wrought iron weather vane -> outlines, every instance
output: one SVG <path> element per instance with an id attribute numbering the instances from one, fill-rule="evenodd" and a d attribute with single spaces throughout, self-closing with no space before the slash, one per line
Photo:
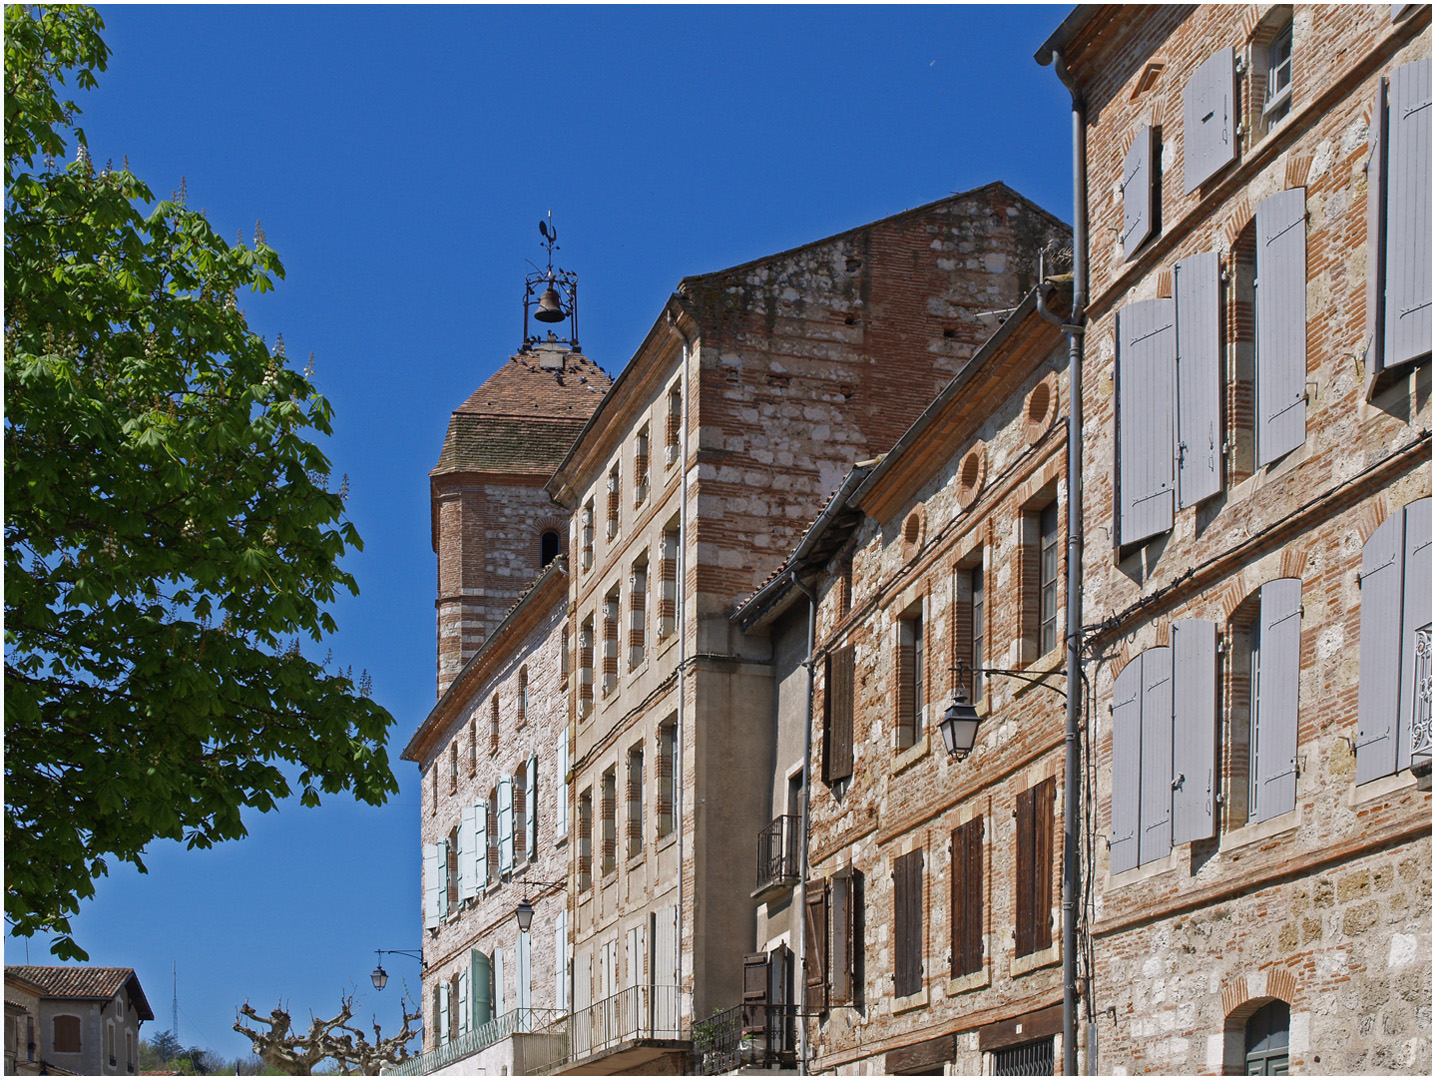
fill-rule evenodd
<path id="1" fill-rule="evenodd" d="M 523 349 L 548 341 L 567 344 L 572 352 L 580 351 L 577 330 L 577 283 L 575 274 L 554 265 L 554 252 L 558 249 L 556 229 L 551 224 L 551 210 L 547 218 L 539 220 L 539 228 L 546 249 L 547 265 L 528 274 L 525 283 Z M 568 320 L 568 338 L 559 337 L 551 328 L 546 337 L 530 333 L 530 310 L 535 321 L 553 327 Z"/>

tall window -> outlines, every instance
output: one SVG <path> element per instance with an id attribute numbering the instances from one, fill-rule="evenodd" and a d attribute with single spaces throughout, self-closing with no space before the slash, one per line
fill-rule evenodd
<path id="1" fill-rule="evenodd" d="M 595 510 L 594 501 L 591 497 L 585 504 L 581 513 L 582 546 L 581 555 L 581 561 L 582 569 L 586 571 L 592 568 L 594 557 L 594 546 Z"/>
<path id="2" fill-rule="evenodd" d="M 459 902 L 459 847 L 458 828 L 450 829 L 445 855 L 445 874 L 448 910 L 452 912 L 457 910 Z"/>
<path id="3" fill-rule="evenodd" d="M 1041 511 L 1039 518 L 1040 550 L 1040 596 L 1039 655 L 1045 655 L 1057 645 L 1058 584 L 1060 560 L 1058 516 L 1057 505 L 1054 501 Z"/>
<path id="4" fill-rule="evenodd" d="M 897 858 L 894 864 L 894 994 L 899 997 L 905 997 L 918 993 L 923 986 L 923 851 L 918 849 Z"/>
<path id="5" fill-rule="evenodd" d="M 981 969 L 983 958 L 983 926 L 984 904 L 983 873 L 983 817 L 977 816 L 952 831 L 951 838 L 951 975 L 955 978 L 973 973 Z"/>
<path id="6" fill-rule="evenodd" d="M 646 657 L 646 617 L 648 578 L 648 556 L 646 551 L 632 565 L 630 576 L 630 622 L 628 639 L 629 653 L 628 668 L 632 670 L 640 665 Z"/>
<path id="7" fill-rule="evenodd" d="M 674 809 L 676 798 L 676 750 L 677 728 L 676 715 L 660 725 L 658 733 L 656 777 L 657 781 L 657 835 L 661 838 L 671 834 L 674 827 Z"/>
<path id="8" fill-rule="evenodd" d="M 500 709 L 498 693 L 496 693 L 491 697 L 490 720 L 490 754 L 496 753 L 499 749 L 500 737 Z"/>
<path id="9" fill-rule="evenodd" d="M 619 636 L 618 632 L 620 612 L 619 595 L 617 585 L 605 598 L 603 610 L 603 673 L 602 692 L 605 697 L 617 688 L 619 674 Z"/>
<path id="10" fill-rule="evenodd" d="M 675 630 L 678 584 L 679 526 L 676 518 L 665 527 L 662 537 L 660 552 L 660 592 L 658 600 L 658 618 L 657 635 L 660 640 L 669 637 Z"/>
<path id="11" fill-rule="evenodd" d="M 1292 60 L 1293 24 L 1288 20 L 1277 32 L 1267 51 L 1267 76 L 1266 99 L 1263 108 L 1264 119 L 1268 130 L 1274 128 L 1289 114 L 1292 100 Z"/>
<path id="12" fill-rule="evenodd" d="M 441 766 L 438 760 L 435 761 L 430 770 L 430 784 L 431 790 L 430 809 L 431 815 L 437 812 L 439 796 L 439 774 Z"/>
<path id="13" fill-rule="evenodd" d="M 449 792 L 452 794 L 457 792 L 458 782 L 458 742 L 457 738 L 450 743 L 448 756 L 449 762 L 448 772 L 449 776 Z"/>
<path id="14" fill-rule="evenodd" d="M 571 665 L 570 660 L 570 652 L 571 636 L 570 625 L 566 620 L 562 627 L 560 638 L 561 642 L 561 648 L 559 660 L 560 664 L 560 682 L 562 687 L 566 687 L 569 679 Z"/>
<path id="15" fill-rule="evenodd" d="M 592 710 L 593 692 L 594 634 L 594 618 L 591 614 L 581 625 L 578 643 L 579 654 L 578 661 L 579 676 L 578 697 L 578 710 L 580 718 L 587 717 Z"/>
<path id="16" fill-rule="evenodd" d="M 592 841 L 593 819 L 593 797 L 591 788 L 585 790 L 580 794 L 578 802 L 578 888 L 582 891 L 592 887 Z"/>
<path id="17" fill-rule="evenodd" d="M 618 534 L 621 492 L 620 464 L 616 461 L 609 472 L 607 491 L 608 495 L 606 536 L 610 541 Z"/>
<path id="18" fill-rule="evenodd" d="M 972 702 L 980 701 L 983 693 L 983 680 L 979 670 L 985 665 L 984 630 L 984 585 L 983 568 L 979 551 L 977 564 L 955 568 L 953 579 L 953 602 L 951 631 L 952 661 L 959 669 L 965 668 L 966 672 L 956 672 L 953 683 L 955 689 L 967 694 Z"/>
<path id="19" fill-rule="evenodd" d="M 974 670 L 971 689 L 974 702 L 982 700 L 984 691 L 984 678 L 978 669 L 985 667 L 985 644 L 984 637 L 985 619 L 983 566 L 979 564 L 968 571 L 971 603 L 970 608 L 971 634 L 971 665 Z"/>
<path id="20" fill-rule="evenodd" d="M 825 659 L 823 773 L 824 782 L 831 784 L 853 776 L 853 727 L 855 695 L 854 680 L 854 646 L 846 645 L 828 653 Z"/>
<path id="21" fill-rule="evenodd" d="M 1055 780 L 1051 776 L 1019 794 L 1017 804 L 1016 857 L 1016 955 L 1023 956 L 1050 947 L 1052 943 L 1053 822 L 1054 816 Z"/>
<path id="22" fill-rule="evenodd" d="M 486 805 L 486 824 L 487 852 L 486 862 L 488 883 L 492 884 L 498 880 L 500 875 L 500 839 L 498 789 L 491 788 Z"/>
<path id="23" fill-rule="evenodd" d="M 1290 1007 L 1285 1001 L 1274 1000 L 1256 1012 L 1248 1021 L 1245 1028 L 1245 1075 L 1288 1075 Z"/>
<path id="24" fill-rule="evenodd" d="M 617 834 L 616 825 L 616 766 L 612 766 L 602 775 L 601 786 L 602 860 L 601 871 L 604 876 L 616 871 Z"/>
<path id="25" fill-rule="evenodd" d="M 477 725 L 476 718 L 471 716 L 469 724 L 469 740 L 468 771 L 470 777 L 476 775 L 477 767 Z"/>
<path id="26" fill-rule="evenodd" d="M 680 452 L 680 440 L 682 420 L 682 405 L 681 388 L 675 384 L 668 393 L 665 438 L 665 452 L 667 465 L 671 465 L 677 462 Z"/>
<path id="27" fill-rule="evenodd" d="M 521 726 L 527 723 L 529 702 L 529 676 L 528 669 L 526 665 L 520 668 L 517 698 L 517 725 Z"/>
<path id="28" fill-rule="evenodd" d="M 639 431 L 635 439 L 634 450 L 634 504 L 639 505 L 646 501 L 649 495 L 649 427 L 646 423 Z"/>
<path id="29" fill-rule="evenodd" d="M 899 749 L 913 746 L 921 729 L 924 700 L 923 641 L 923 626 L 920 606 L 900 620 L 898 626 L 896 743 Z"/>
<path id="30" fill-rule="evenodd" d="M 527 856 L 527 839 L 529 832 L 527 817 L 528 795 L 527 762 L 519 765 L 514 775 L 512 791 L 514 824 L 513 829 L 514 857 L 516 865 L 524 861 Z"/>
<path id="31" fill-rule="evenodd" d="M 541 566 L 546 567 L 557 557 L 560 549 L 560 538 L 558 532 L 550 529 L 542 532 L 540 538 L 540 552 Z"/>
<path id="32" fill-rule="evenodd" d="M 628 755 L 627 768 L 627 858 L 632 858 L 642 853 L 643 847 L 643 773 L 644 759 L 642 744 L 631 747 Z"/>

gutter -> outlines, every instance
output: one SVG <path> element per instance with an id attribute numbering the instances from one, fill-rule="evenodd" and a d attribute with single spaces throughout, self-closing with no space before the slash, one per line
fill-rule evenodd
<path id="1" fill-rule="evenodd" d="M 805 969 L 806 935 L 803 930 L 806 913 L 806 887 L 810 871 L 809 852 L 809 814 L 811 778 L 813 700 L 815 684 L 814 657 L 818 599 L 816 593 L 799 578 L 796 567 L 791 567 L 787 573 L 791 584 L 806 595 L 809 603 L 806 656 L 803 666 L 807 667 L 807 690 L 806 694 L 801 791 L 800 828 L 800 869 L 798 889 L 798 902 L 794 907 L 799 926 L 796 935 L 798 944 L 797 971 L 800 976 Z M 808 1041 L 806 1017 L 799 1022 L 799 1044 L 798 1075 L 808 1075 Z M 802 992 L 806 996 L 806 979 Z"/>

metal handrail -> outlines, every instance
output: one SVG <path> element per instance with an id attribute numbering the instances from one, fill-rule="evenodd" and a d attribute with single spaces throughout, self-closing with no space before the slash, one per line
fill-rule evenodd
<path id="1" fill-rule="evenodd" d="M 626 988 L 598 1002 L 576 1011 L 549 1030 L 549 1034 L 560 1034 L 555 1028 L 561 1027 L 566 1036 L 561 1045 L 560 1055 L 545 1065 L 534 1065 L 532 1073 L 549 1073 L 566 1064 L 601 1055 L 626 1043 L 638 1040 L 684 1041 L 690 1038 L 690 996 L 676 986 L 642 986 Z"/>
<path id="2" fill-rule="evenodd" d="M 799 1005 L 771 1005 L 758 1003 L 735 1006 L 693 1025 L 693 1071 L 700 1075 L 720 1075 L 742 1068 L 797 1068 L 798 1021 L 805 1013 Z"/>
<path id="3" fill-rule="evenodd" d="M 550 1029 L 567 1014 L 562 1010 L 531 1008 L 518 1008 L 510 1011 L 431 1050 L 409 1058 L 385 1070 L 385 1075 L 426 1075 L 507 1039 L 516 1034 L 539 1033 Z"/>
<path id="4" fill-rule="evenodd" d="M 763 889 L 775 884 L 797 882 L 799 875 L 799 856 L 801 848 L 801 817 L 796 815 L 783 815 L 776 818 L 758 834 L 758 846 L 757 887 Z"/>

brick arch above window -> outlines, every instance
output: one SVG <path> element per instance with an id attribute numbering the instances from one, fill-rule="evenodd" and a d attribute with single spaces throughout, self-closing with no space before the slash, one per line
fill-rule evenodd
<path id="1" fill-rule="evenodd" d="M 1264 971 L 1239 973 L 1224 984 L 1221 991 L 1223 1012 L 1228 1026 L 1241 1025 L 1254 1013 L 1273 1000 L 1281 1000 L 1289 1004 L 1295 1003 L 1298 984 L 1297 977 L 1284 967 L 1274 965 Z"/>

